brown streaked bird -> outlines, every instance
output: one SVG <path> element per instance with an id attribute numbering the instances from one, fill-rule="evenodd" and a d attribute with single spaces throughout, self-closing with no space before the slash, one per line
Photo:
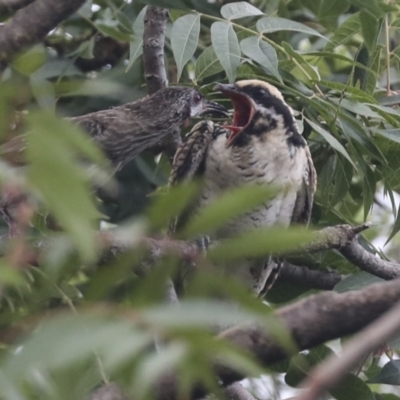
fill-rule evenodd
<path id="1" fill-rule="evenodd" d="M 219 104 L 206 99 L 198 90 L 190 87 L 169 87 L 161 89 L 152 95 L 139 100 L 109 109 L 95 112 L 68 119 L 78 125 L 91 136 L 94 141 L 99 145 L 113 164 L 119 169 L 133 159 L 141 152 L 155 145 L 166 136 L 173 133 L 189 123 L 190 118 L 209 113 L 213 113 L 227 116 L 227 109 Z M 0 146 L 0 155 L 12 164 L 24 165 L 23 153 L 26 145 L 23 135 L 19 135 Z"/>
<path id="2" fill-rule="evenodd" d="M 72 122 L 76 123 L 86 131 L 99 145 L 113 164 L 120 168 L 136 157 L 142 151 L 154 145 L 168 135 L 178 130 L 184 125 L 188 124 L 190 118 L 213 112 L 219 114 L 226 115 L 226 108 L 216 103 L 208 100 L 196 89 L 189 87 L 168 87 L 160 90 L 150 96 L 145 97 L 137 101 L 109 109 L 88 114 L 70 119 Z"/>
<path id="3" fill-rule="evenodd" d="M 230 84 L 218 84 L 216 88 L 232 100 L 234 108 L 233 121 L 231 125 L 221 127 L 209 121 L 204 121 L 196 125 L 176 153 L 170 180 L 170 186 L 189 179 L 197 174 L 203 177 L 203 187 L 199 198 L 192 212 L 196 214 L 220 196 L 223 192 L 246 184 L 273 185 L 275 189 L 280 188 L 273 198 L 268 200 L 259 206 L 229 222 L 216 232 L 215 239 L 224 238 L 262 227 L 278 225 L 286 227 L 293 223 L 308 224 L 310 219 L 316 183 L 316 174 L 309 149 L 305 140 L 299 132 L 292 111 L 277 88 L 261 80 L 245 80 Z M 230 266 L 225 272 L 234 274 L 257 295 L 270 287 L 275 280 L 282 262 L 275 263 L 269 259 L 249 259 L 239 261 L 234 267 Z M 205 145 L 200 152 L 191 142 Z M 229 130 L 227 135 L 221 135 L 221 130 Z"/>

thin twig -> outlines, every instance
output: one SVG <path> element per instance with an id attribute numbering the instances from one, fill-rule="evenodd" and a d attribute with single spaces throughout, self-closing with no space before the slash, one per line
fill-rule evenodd
<path id="1" fill-rule="evenodd" d="M 400 301 L 387 312 L 354 337 L 344 345 L 341 356 L 337 357 L 337 355 L 330 357 L 309 374 L 310 376 L 301 386 L 306 389 L 295 400 L 316 400 L 321 398 L 328 390 L 336 385 L 344 376 L 348 372 L 354 368 L 368 356 L 372 352 L 378 348 L 386 341 L 390 340 L 400 330 Z"/>

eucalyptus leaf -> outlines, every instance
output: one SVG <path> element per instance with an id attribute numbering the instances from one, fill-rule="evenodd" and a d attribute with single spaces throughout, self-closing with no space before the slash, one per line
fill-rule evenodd
<path id="1" fill-rule="evenodd" d="M 240 54 L 241 56 L 240 48 L 237 36 L 231 24 L 227 22 L 214 22 L 211 27 L 211 40 L 216 54 L 228 77 L 229 82 L 234 82 L 236 75 L 237 69 L 240 63 Z"/>
<path id="2" fill-rule="evenodd" d="M 326 40 L 328 40 L 325 36 L 321 34 L 317 31 L 303 24 L 290 20 L 284 18 L 272 17 L 264 17 L 257 21 L 257 29 L 259 32 L 264 34 L 279 31 L 295 31 L 320 37 Z"/>
<path id="3" fill-rule="evenodd" d="M 147 8 L 148 7 L 144 7 L 139 14 L 136 19 L 133 25 L 134 36 L 130 43 L 129 57 L 129 61 L 127 66 L 125 72 L 129 71 L 132 66 L 138 58 L 142 55 L 143 51 L 143 40 L 144 22 L 144 18 Z"/>
<path id="4" fill-rule="evenodd" d="M 222 6 L 220 11 L 222 16 L 226 19 L 231 20 L 238 19 L 251 16 L 256 16 L 263 15 L 264 13 L 249 3 L 248 2 L 240 1 L 241 2 L 236 2 L 225 4 Z"/>
<path id="5" fill-rule="evenodd" d="M 392 360 L 385 364 L 379 374 L 369 379 L 369 383 L 378 383 L 392 385 L 396 386 L 400 386 L 400 360 Z"/>
<path id="6" fill-rule="evenodd" d="M 187 14 L 175 21 L 172 28 L 171 37 L 171 45 L 176 63 L 178 68 L 178 75 L 177 79 L 179 82 L 183 68 L 192 57 L 196 50 L 199 38 L 200 28 L 200 14 Z"/>
<path id="7" fill-rule="evenodd" d="M 356 34 L 361 31 L 361 25 L 360 20 L 359 13 L 355 13 L 347 18 L 339 27 L 333 34 L 330 38 L 330 41 L 326 45 L 324 49 L 325 51 L 330 52 L 336 47 L 347 42 L 348 40 Z"/>
<path id="8" fill-rule="evenodd" d="M 270 74 L 275 77 L 282 82 L 282 79 L 278 71 L 278 60 L 276 52 L 274 48 L 266 42 L 260 37 L 255 36 L 251 36 L 240 41 L 240 46 L 243 53 L 258 63 Z"/>
<path id="9" fill-rule="evenodd" d="M 201 80 L 207 77 L 218 73 L 224 70 L 214 50 L 213 46 L 209 46 L 201 53 L 197 60 L 195 68 L 195 75 L 197 80 Z"/>

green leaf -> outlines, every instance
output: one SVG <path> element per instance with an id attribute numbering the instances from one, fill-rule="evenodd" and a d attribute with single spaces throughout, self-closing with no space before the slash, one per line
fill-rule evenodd
<path id="1" fill-rule="evenodd" d="M 400 129 L 384 129 L 386 130 L 378 129 L 372 129 L 372 133 L 373 132 L 388 139 L 397 143 L 400 143 Z"/>
<path id="2" fill-rule="evenodd" d="M 366 103 L 377 103 L 374 97 L 366 93 L 362 90 L 356 87 L 350 86 L 339 82 L 335 82 L 323 80 L 321 80 L 317 83 L 321 86 L 324 86 L 330 89 L 332 89 L 344 94 L 345 96 L 351 95 L 351 99 L 355 101 L 360 101 Z"/>
<path id="3" fill-rule="evenodd" d="M 348 0 L 335 0 L 334 2 L 330 0 L 322 0 L 318 13 L 318 17 L 320 21 L 324 23 L 328 20 L 331 20 L 340 15 L 344 14 L 349 9 L 350 4 Z"/>
<path id="4" fill-rule="evenodd" d="M 353 167 L 344 159 L 339 155 L 335 156 L 335 184 L 333 188 L 333 193 L 330 202 L 331 207 L 335 206 L 338 202 L 342 200 L 348 191 L 351 184 L 353 173 Z"/>
<path id="5" fill-rule="evenodd" d="M 171 220 L 173 218 L 180 214 L 190 203 L 198 193 L 199 189 L 199 185 L 195 182 L 192 182 L 174 186 L 168 189 L 168 191 L 160 191 L 155 193 L 152 203 L 148 211 L 148 216 L 150 224 L 154 229 L 166 227 Z"/>
<path id="6" fill-rule="evenodd" d="M 197 60 L 195 68 L 195 75 L 197 80 L 200 80 L 206 77 L 216 74 L 224 70 L 214 50 L 213 46 L 209 46 L 203 51 Z"/>
<path id="7" fill-rule="evenodd" d="M 257 21 L 257 30 L 261 33 L 269 33 L 279 31 L 296 31 L 312 35 L 318 36 L 326 40 L 329 40 L 325 36 L 321 34 L 317 31 L 305 25 L 288 19 L 275 17 L 265 17 Z"/>
<path id="8" fill-rule="evenodd" d="M 397 216 L 391 232 L 387 240 L 386 241 L 385 245 L 390 242 L 393 237 L 400 231 L 400 205 L 397 211 Z"/>
<path id="9" fill-rule="evenodd" d="M 240 48 L 237 36 L 231 24 L 226 22 L 214 22 L 211 27 L 211 40 L 216 54 L 220 62 L 227 74 L 229 82 L 234 82 L 235 80 L 237 69 L 240 63 L 240 54 L 241 56 Z"/>
<path id="10" fill-rule="evenodd" d="M 351 164 L 354 168 L 356 168 L 355 163 L 354 165 L 353 161 L 348 153 L 342 144 L 332 135 L 327 131 L 318 125 L 307 118 L 305 118 L 305 119 L 312 129 L 322 136 L 332 147 L 333 148 L 345 157 Z"/>
<path id="11" fill-rule="evenodd" d="M 380 58 L 382 47 L 383 46 L 377 46 L 377 47 L 371 57 L 370 64 L 370 72 L 367 72 L 365 75 L 362 87 L 366 86 L 365 87 L 366 92 L 370 94 L 373 94 L 376 88 L 380 66 Z"/>
<path id="12" fill-rule="evenodd" d="M 129 57 L 129 61 L 127 66 L 125 72 L 128 72 L 137 59 L 142 55 L 143 51 L 143 42 L 144 20 L 144 16 L 146 12 L 147 7 L 144 7 L 139 14 L 133 24 L 134 36 L 130 43 Z"/>
<path id="13" fill-rule="evenodd" d="M 372 392 L 368 385 L 364 381 L 358 377 L 352 374 L 347 374 L 335 387 L 329 391 L 334 398 L 338 400 L 353 400 L 357 399 L 361 400 L 375 400 Z"/>
<path id="14" fill-rule="evenodd" d="M 119 29 L 119 25 L 118 21 L 108 21 L 106 22 L 102 21 L 100 22 L 96 22 L 95 25 L 96 27 L 103 35 L 108 36 L 120 41 L 130 41 L 132 38 L 131 34 L 123 32 Z"/>
<path id="15" fill-rule="evenodd" d="M 400 360 L 392 360 L 385 364 L 379 374 L 368 380 L 369 383 L 374 383 L 387 384 L 396 386 L 400 386 Z"/>
<path id="16" fill-rule="evenodd" d="M 38 44 L 29 50 L 19 55 L 13 60 L 12 65 L 13 68 L 22 74 L 28 76 L 32 74 L 45 64 L 46 60 L 46 53 L 44 45 Z"/>
<path id="17" fill-rule="evenodd" d="M 382 163 L 386 163 L 385 157 L 379 149 L 372 140 L 363 126 L 360 121 L 346 113 L 340 110 L 338 119 L 339 125 L 342 129 L 343 133 L 349 138 L 354 140 L 363 146 L 368 153 L 382 162 Z"/>
<path id="18" fill-rule="evenodd" d="M 372 15 L 368 12 L 362 11 L 360 15 L 361 30 L 363 35 L 364 41 L 370 53 L 374 53 L 373 52 L 376 46 L 376 43 L 378 36 L 380 28 L 381 22 L 376 15 Z"/>
<path id="19" fill-rule="evenodd" d="M 298 354 L 291 358 L 287 372 L 285 376 L 285 383 L 292 387 L 296 387 L 308 376 L 308 372 L 315 366 L 322 362 L 326 358 L 332 355 L 333 352 L 328 346 L 322 345 L 310 350 L 307 354 Z"/>
<path id="20" fill-rule="evenodd" d="M 381 5 L 381 3 L 376 0 L 370 0 L 366 1 L 362 0 L 350 0 L 351 4 L 352 4 L 360 8 L 360 10 L 365 12 L 376 19 L 377 18 L 382 17 L 384 14 L 384 10 Z"/>
<path id="21" fill-rule="evenodd" d="M 194 218 L 188 224 L 183 233 L 184 237 L 192 237 L 199 234 L 211 233 L 233 218 L 237 217 L 252 208 L 260 205 L 273 197 L 277 190 L 272 187 L 256 186 L 245 185 L 234 190 L 224 193 L 217 199 L 203 210 Z"/>
<path id="22" fill-rule="evenodd" d="M 135 397 L 140 398 L 149 398 L 149 395 L 159 379 L 165 374 L 165 371 L 173 371 L 177 369 L 189 355 L 189 347 L 182 341 L 177 341 L 167 345 L 163 345 L 158 352 L 154 352 L 141 363 L 140 367 L 135 375 L 135 378 L 132 385 L 132 389 L 135 393 Z"/>
<path id="23" fill-rule="evenodd" d="M 275 77 L 281 82 L 283 81 L 278 71 L 278 60 L 276 52 L 274 48 L 266 42 L 262 40 L 262 38 L 258 36 L 250 36 L 240 42 L 240 46 L 243 53 L 248 57 L 260 64 L 262 68 L 266 70 L 266 72 Z"/>
<path id="24" fill-rule="evenodd" d="M 376 190 L 376 178 L 374 173 L 370 166 L 366 165 L 364 176 L 363 185 L 363 195 L 364 217 L 365 221 L 371 209 L 373 203 Z"/>
<path id="25" fill-rule="evenodd" d="M 359 17 L 359 13 L 355 13 L 345 20 L 334 33 L 330 38 L 330 42 L 327 43 L 323 50 L 328 52 L 333 50 L 336 47 L 344 43 L 353 36 L 358 33 L 361 29 L 361 25 Z"/>
<path id="26" fill-rule="evenodd" d="M 231 238 L 218 241 L 216 246 L 209 250 L 209 259 L 217 261 L 225 261 L 234 260 L 247 257 L 266 257 L 273 253 L 281 253 L 293 251 L 313 240 L 314 236 L 312 232 L 303 228 L 292 227 L 287 229 L 278 227 L 264 228 L 256 229 L 250 232 L 236 236 Z"/>
<path id="27" fill-rule="evenodd" d="M 177 81 L 179 81 L 183 68 L 193 55 L 196 50 L 199 38 L 200 28 L 200 14 L 188 14 L 179 18 L 173 25 L 171 35 L 171 45 L 175 60 L 177 64 L 178 73 L 177 74 Z"/>
<path id="28" fill-rule="evenodd" d="M 125 362 L 131 360 L 153 342 L 151 335 L 135 330 L 131 323 L 120 321 L 115 318 L 97 317 L 89 314 L 76 316 L 65 316 L 57 317 L 40 325 L 30 337 L 25 340 L 18 357 L 11 356 L 3 363 L 2 368 L 15 382 L 22 382 L 31 376 L 33 370 L 53 373 L 58 369 L 65 368 L 70 365 L 76 365 L 83 360 L 93 359 L 95 351 L 101 358 L 103 363 L 112 370 L 119 367 Z M 59 346 L 61 341 L 64 346 Z"/>
<path id="29" fill-rule="evenodd" d="M 259 314 L 240 308 L 236 304 L 217 301 L 199 300 L 185 300 L 177 306 L 173 304 L 165 305 L 159 305 L 144 311 L 142 316 L 144 320 L 160 328 L 189 327 L 233 326 L 234 325 L 252 323 L 261 323 L 265 317 L 263 314 Z"/>
<path id="30" fill-rule="evenodd" d="M 28 182 L 43 198 L 50 210 L 62 226 L 70 235 L 77 248 L 85 259 L 92 259 L 96 253 L 96 248 L 94 232 L 95 223 L 100 216 L 93 203 L 93 197 L 83 169 L 76 161 L 76 152 L 93 161 L 98 161 L 102 159 L 101 153 L 85 134 L 81 133 L 71 124 L 66 121 L 56 119 L 53 115 L 45 113 L 32 113 L 28 119 L 31 131 L 27 137 L 28 142 L 27 157 L 29 162 L 28 173 Z"/>
<path id="31" fill-rule="evenodd" d="M 222 16 L 226 19 L 231 20 L 252 16 L 264 15 L 264 13 L 257 8 L 247 2 L 241 1 L 239 2 L 229 3 L 222 6 L 220 11 Z"/>
<path id="32" fill-rule="evenodd" d="M 381 278 L 377 277 L 366 272 L 361 272 L 359 273 L 350 275 L 341 281 L 335 286 L 334 290 L 339 293 L 341 293 L 352 290 L 356 290 L 364 288 L 368 286 L 377 283 L 381 283 L 385 281 Z"/>
<path id="33" fill-rule="evenodd" d="M 288 56 L 292 59 L 293 68 L 298 68 L 299 73 L 301 73 L 305 78 L 305 79 L 317 82 L 321 79 L 317 67 L 310 64 L 303 57 L 291 47 L 289 43 L 281 42 L 282 46 L 286 52 Z M 299 65 L 303 68 L 301 70 L 298 65 Z M 293 60 L 297 60 L 296 64 Z"/>

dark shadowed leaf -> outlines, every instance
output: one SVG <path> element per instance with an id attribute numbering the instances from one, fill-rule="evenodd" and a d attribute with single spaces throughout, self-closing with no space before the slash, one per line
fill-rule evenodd
<path id="1" fill-rule="evenodd" d="M 296 355 L 290 359 L 289 367 L 285 376 L 285 382 L 292 387 L 296 387 L 308 376 L 308 372 L 315 366 L 323 361 L 327 357 L 333 354 L 333 352 L 328 346 L 322 345 L 318 347 L 311 350 L 306 354 L 300 354 Z"/>
<path id="2" fill-rule="evenodd" d="M 392 360 L 387 363 L 383 367 L 379 374 L 372 378 L 367 382 L 371 383 L 378 383 L 391 385 L 400 386 L 400 360 Z"/>
<path id="3" fill-rule="evenodd" d="M 371 390 L 367 384 L 360 378 L 352 374 L 347 374 L 334 388 L 330 390 L 330 394 L 337 400 L 374 400 L 374 396 Z"/>
<path id="4" fill-rule="evenodd" d="M 377 277 L 366 272 L 362 272 L 351 275 L 341 281 L 335 286 L 334 290 L 341 293 L 352 290 L 357 290 L 376 283 L 381 283 L 385 281 L 381 278 Z"/>

